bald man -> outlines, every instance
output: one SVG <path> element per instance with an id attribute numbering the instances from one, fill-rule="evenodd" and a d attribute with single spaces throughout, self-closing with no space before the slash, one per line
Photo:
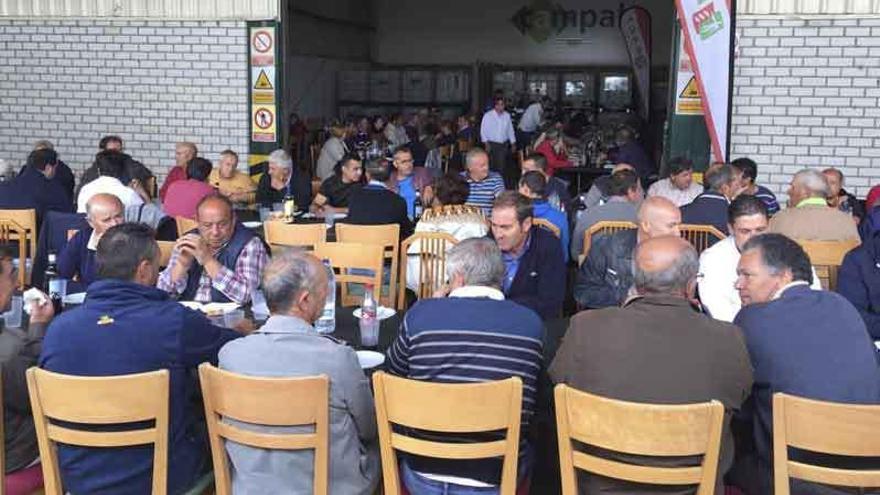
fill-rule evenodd
<path id="1" fill-rule="evenodd" d="M 124 222 L 124 205 L 117 196 L 107 193 L 99 193 L 92 196 L 86 203 L 86 216 L 89 226 L 77 232 L 60 252 L 57 262 L 59 275 L 63 278 L 70 280 L 76 277 L 85 290 L 96 278 L 96 271 L 95 256 L 98 242 L 103 234 L 110 228 Z"/>
<path id="2" fill-rule="evenodd" d="M 623 230 L 610 235 L 600 235 L 594 238 L 589 252 L 579 270 L 574 289 L 574 296 L 580 308 L 598 308 L 621 305 L 628 296 L 632 282 L 632 251 L 638 243 L 654 237 L 669 235 L 678 236 L 681 217 L 679 209 L 668 199 L 658 196 L 649 198 L 643 201 L 637 212 L 638 228 Z"/>
<path id="3" fill-rule="evenodd" d="M 231 200 L 222 195 L 212 195 L 204 197 L 198 204 L 196 210 L 197 229 L 186 233 L 177 240 L 168 265 L 158 278 L 158 288 L 177 296 L 179 300 L 203 302 L 234 302 L 247 305 L 259 285 L 264 268 L 268 260 L 268 253 L 261 239 L 237 221 Z"/>
<path id="4" fill-rule="evenodd" d="M 640 243 L 634 254 L 634 296 L 623 307 L 581 312 L 574 316 L 549 370 L 553 383 L 565 383 L 580 390 L 616 399 L 637 402 L 669 404 L 683 404 L 718 400 L 724 405 L 726 414 L 715 494 L 723 493 L 722 480 L 733 461 L 733 441 L 728 420 L 742 405 L 750 391 L 752 380 L 751 364 L 742 334 L 736 326 L 709 318 L 695 309 L 694 296 L 699 266 L 697 253 L 687 241 L 675 235 L 649 238 Z M 582 477 L 579 493 L 626 493 L 631 494 L 672 493 L 665 488 L 594 477 Z M 697 465 L 701 458 L 667 458 L 663 465 Z M 646 464 L 645 460 L 615 453 L 613 459 L 636 464 Z M 674 493 L 693 493 L 693 489 L 683 489 Z"/>
<path id="5" fill-rule="evenodd" d="M 169 186 L 176 181 L 187 179 L 186 172 L 186 167 L 189 161 L 198 156 L 198 148 L 193 142 L 180 142 L 175 145 L 175 166 L 169 172 L 164 182 L 159 191 L 159 195 L 162 202 L 164 202 Z"/>

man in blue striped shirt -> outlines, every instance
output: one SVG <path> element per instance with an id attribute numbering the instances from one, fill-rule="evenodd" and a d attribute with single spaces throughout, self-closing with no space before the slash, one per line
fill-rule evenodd
<path id="1" fill-rule="evenodd" d="M 487 218 L 491 213 L 494 199 L 505 189 L 504 181 L 499 173 L 489 170 L 489 156 L 484 150 L 476 148 L 469 151 L 465 156 L 466 171 L 462 173 L 469 185 L 470 190 L 466 205 L 479 207 Z"/>
<path id="2" fill-rule="evenodd" d="M 440 290 L 436 298 L 419 301 L 406 315 L 397 339 L 388 351 L 389 372 L 412 379 L 448 383 L 495 381 L 518 375 L 523 381 L 522 425 L 518 475 L 521 481 L 529 474 L 532 455 L 527 440 L 530 421 L 535 411 L 538 375 L 542 365 L 544 327 L 540 317 L 530 309 L 505 299 L 500 289 L 505 273 L 501 253 L 495 242 L 487 238 L 473 238 L 462 241 L 447 253 L 447 271 L 450 278 L 448 287 Z M 404 483 L 411 493 L 444 493 L 452 495 L 497 493 L 501 470 L 501 458 L 467 461 L 455 461 L 407 455 L 401 462 Z M 486 441 L 485 435 L 478 438 L 470 436 L 461 441 Z"/>

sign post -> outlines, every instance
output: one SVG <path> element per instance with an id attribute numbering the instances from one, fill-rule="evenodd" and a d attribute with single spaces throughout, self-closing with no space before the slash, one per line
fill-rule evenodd
<path id="1" fill-rule="evenodd" d="M 278 130 L 280 129 L 278 111 L 279 66 L 278 25 L 276 21 L 257 21 L 248 23 L 249 83 L 248 87 L 249 103 L 250 166 L 265 162 L 269 153 L 281 147 L 281 141 Z M 251 168 L 251 176 L 262 171 Z"/>

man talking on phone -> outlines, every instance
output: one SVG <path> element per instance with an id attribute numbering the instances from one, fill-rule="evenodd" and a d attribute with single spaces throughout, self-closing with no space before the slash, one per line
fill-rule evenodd
<path id="1" fill-rule="evenodd" d="M 196 217 L 198 228 L 186 233 L 177 240 L 168 265 L 160 275 L 157 284 L 158 288 L 177 296 L 179 300 L 203 302 L 234 302 L 240 304 L 247 304 L 258 286 L 268 258 L 266 249 L 260 238 L 236 221 L 231 200 L 218 194 L 204 197 L 198 204 Z"/>

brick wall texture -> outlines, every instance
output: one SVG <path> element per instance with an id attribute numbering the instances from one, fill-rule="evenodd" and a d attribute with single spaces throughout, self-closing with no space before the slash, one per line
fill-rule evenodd
<path id="1" fill-rule="evenodd" d="M 247 40 L 245 22 L 188 21 L 10 20 L 0 19 L 0 157 L 18 165 L 23 163 L 34 141 L 40 139 L 52 139 L 62 159 L 76 171 L 82 170 L 93 162 L 100 136 L 116 133 L 124 139 L 126 151 L 163 177 L 174 164 L 174 143 L 183 140 L 195 141 L 204 157 L 214 160 L 222 149 L 230 148 L 240 153 L 242 163 L 247 163 L 248 131 L 249 118 L 247 96 Z"/>
<path id="2" fill-rule="evenodd" d="M 880 18 L 860 18 L 848 16 L 822 18 L 788 19 L 763 16 L 740 16 L 737 20 L 740 50 L 735 69 L 732 127 L 732 157 L 749 156 L 759 164 L 759 181 L 784 196 L 791 174 L 805 167 L 837 167 L 845 173 L 846 189 L 863 198 L 871 186 L 880 183 L 880 43 Z"/>

